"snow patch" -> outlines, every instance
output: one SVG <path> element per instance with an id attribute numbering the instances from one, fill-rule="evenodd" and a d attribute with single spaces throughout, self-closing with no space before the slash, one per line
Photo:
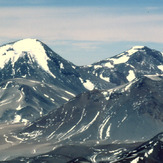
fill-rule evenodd
<path id="1" fill-rule="evenodd" d="M 113 153 L 116 154 L 114 153 L 118 154 L 122 152 L 122 148 L 120 148 L 115 150 L 109 151 L 109 153 Z"/>
<path id="2" fill-rule="evenodd" d="M 13 123 L 19 123 L 21 119 L 21 116 L 20 115 L 16 115 L 14 119 Z"/>
<path id="3" fill-rule="evenodd" d="M 113 58 L 109 59 L 112 60 L 114 64 L 118 64 L 125 63 L 129 60 L 130 57 L 126 55 L 124 55 L 118 58 Z"/>
<path id="4" fill-rule="evenodd" d="M 86 80 L 85 83 L 82 78 L 79 78 L 84 87 L 89 90 L 93 90 L 95 86 L 94 85 L 90 80 Z"/>
<path id="5" fill-rule="evenodd" d="M 99 127 L 99 137 L 102 141 L 103 137 L 103 132 L 105 127 L 109 121 L 110 119 L 110 117 L 107 117 L 102 123 Z"/>
<path id="6" fill-rule="evenodd" d="M 60 97 L 63 99 L 67 101 L 69 101 L 69 99 L 65 97 Z"/>
<path id="7" fill-rule="evenodd" d="M 54 102 L 55 100 L 52 98 L 49 99 Z"/>
<path id="8" fill-rule="evenodd" d="M 110 68 L 114 68 L 114 66 L 109 62 L 107 62 L 107 64 L 106 62 L 104 66 Z"/>
<path id="9" fill-rule="evenodd" d="M 11 84 L 14 82 L 10 81 L 8 82 L 7 82 L 4 88 L 1 89 L 5 90 L 11 82 Z"/>
<path id="10" fill-rule="evenodd" d="M 103 77 L 103 74 L 100 74 L 100 78 L 103 80 L 108 81 L 106 82 L 110 82 L 110 78 L 108 77 Z"/>
<path id="11" fill-rule="evenodd" d="M 89 90 L 93 90 L 94 89 L 94 85 L 90 80 L 86 80 L 85 84 L 84 82 L 83 84 L 85 88 Z"/>
<path id="12" fill-rule="evenodd" d="M 18 111 L 22 109 L 20 104 L 16 109 Z"/>
<path id="13" fill-rule="evenodd" d="M 147 157 L 148 157 L 148 154 L 146 152 L 144 156 Z"/>
<path id="14" fill-rule="evenodd" d="M 66 93 L 74 97 L 75 97 L 75 94 L 72 93 L 68 91 L 65 91 Z"/>
<path id="15" fill-rule="evenodd" d="M 20 93 L 20 96 L 18 100 L 17 101 L 17 102 L 21 102 L 23 98 L 23 93 Z"/>
<path id="16" fill-rule="evenodd" d="M 110 95 L 114 92 L 114 89 L 110 89 L 106 91 L 103 91 L 102 93 L 107 101 L 108 100 L 110 99 Z"/>
<path id="17" fill-rule="evenodd" d="M 28 121 L 27 119 L 22 119 L 22 121 L 25 125 L 29 122 Z"/>
<path id="18" fill-rule="evenodd" d="M 71 67 L 74 69 L 77 67 L 73 66 Z"/>
<path id="19" fill-rule="evenodd" d="M 150 149 L 146 154 L 145 152 L 145 157 L 147 157 L 151 154 L 153 153 L 153 149 Z"/>
<path id="20" fill-rule="evenodd" d="M 151 149 L 148 151 L 148 155 L 152 154 L 153 153 L 153 149 Z"/>
<path id="21" fill-rule="evenodd" d="M 116 155 L 120 155 L 118 154 L 122 153 L 122 149 L 118 149 L 116 153 L 115 151 L 113 155 L 115 156 Z"/>
<path id="22" fill-rule="evenodd" d="M 45 97 L 50 98 L 47 94 L 44 94 Z"/>
<path id="23" fill-rule="evenodd" d="M 94 118 L 86 125 L 84 126 L 80 129 L 80 133 L 85 131 L 86 130 L 96 121 L 98 116 L 99 116 L 100 112 L 98 111 Z"/>
<path id="24" fill-rule="evenodd" d="M 138 163 L 139 159 L 139 157 L 135 158 L 135 159 L 130 162 L 132 163 Z"/>
<path id="25" fill-rule="evenodd" d="M 92 67 L 92 65 L 85 65 L 87 66 L 83 66 L 86 67 Z"/>
<path id="26" fill-rule="evenodd" d="M 114 58 L 108 59 L 112 61 L 113 61 L 114 64 L 118 64 L 125 63 L 129 60 L 130 56 L 137 52 L 138 51 L 143 50 L 141 49 L 145 47 L 143 46 L 134 46 L 134 47 L 127 51 L 127 53 L 122 53 L 116 57 L 118 57 L 119 58 Z"/>
<path id="27" fill-rule="evenodd" d="M 147 77 L 152 80 L 156 81 L 160 81 L 161 79 L 159 76 L 155 75 L 144 75 Z"/>
<path id="28" fill-rule="evenodd" d="M 131 83 L 127 84 L 127 85 L 124 90 L 125 91 L 129 90 L 129 89 L 132 85 L 134 83 Z"/>
<path id="29" fill-rule="evenodd" d="M 84 82 L 82 78 L 79 78 L 79 79 L 83 85 Z"/>
<path id="30" fill-rule="evenodd" d="M 94 69 L 101 68 L 103 67 L 100 65 L 94 65 Z"/>
<path id="31" fill-rule="evenodd" d="M 126 115 L 122 120 L 121 122 L 123 123 L 127 118 L 128 115 Z"/>
<path id="32" fill-rule="evenodd" d="M 60 69 L 64 69 L 63 63 L 60 63 Z"/>
<path id="33" fill-rule="evenodd" d="M 160 66 L 156 66 L 162 71 L 163 71 L 163 65 L 158 65 Z"/>
<path id="34" fill-rule="evenodd" d="M 129 90 L 132 85 L 140 79 L 135 78 L 137 79 L 131 81 L 131 82 L 126 84 L 124 90 L 123 88 L 122 92 Z"/>
<path id="35" fill-rule="evenodd" d="M 32 154 L 35 154 L 36 153 L 36 149 L 33 149 Z"/>
<path id="36" fill-rule="evenodd" d="M 136 78 L 135 74 L 133 70 L 130 70 L 129 73 L 130 74 L 126 77 L 129 82 L 135 79 Z"/>
<path id="37" fill-rule="evenodd" d="M 8 140 L 8 136 L 4 134 L 3 136 L 4 136 L 6 142 L 9 143 L 13 144 L 13 142 Z"/>
<path id="38" fill-rule="evenodd" d="M 22 134 L 22 135 L 30 137 L 32 139 L 34 139 L 39 136 L 42 135 L 42 131 L 40 130 L 36 130 L 38 131 L 33 131 L 30 133 L 27 132 Z"/>
<path id="39" fill-rule="evenodd" d="M 110 133 L 111 125 L 113 124 L 110 124 L 107 129 L 106 132 L 106 138 L 109 138 L 110 137 Z"/>
<path id="40" fill-rule="evenodd" d="M 143 49 L 145 47 L 143 46 L 135 46 L 131 48 L 131 49 L 127 51 L 129 55 L 131 55 L 137 52 L 138 51 Z"/>

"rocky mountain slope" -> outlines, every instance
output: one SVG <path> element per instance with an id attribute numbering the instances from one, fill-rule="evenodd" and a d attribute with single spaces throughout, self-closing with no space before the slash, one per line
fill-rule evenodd
<path id="1" fill-rule="evenodd" d="M 85 66 L 77 66 L 61 57 L 53 51 L 46 45 L 38 40 L 34 39 L 26 39 L 11 43 L 10 43 L 0 47 L 0 55 L 1 59 L 0 64 L 0 77 L 1 81 L 13 78 L 24 78 L 41 81 L 47 83 L 54 84 L 62 88 L 67 89 L 67 88 L 77 94 L 87 90 L 100 89 L 108 89 L 131 81 L 137 77 L 144 75 L 151 74 L 159 74 L 163 72 L 163 57 L 162 53 L 153 49 L 143 46 L 136 46 L 127 51 L 108 59 L 100 61 L 91 65 Z"/>
<path id="2" fill-rule="evenodd" d="M 51 110 L 59 107 L 70 99 L 78 94 L 95 88 L 91 81 L 82 79 L 79 68 L 70 62 L 64 59 L 54 52 L 46 45 L 38 40 L 34 39 L 25 39 L 19 41 L 7 44 L 0 47 L 0 101 L 1 105 L 0 118 L 0 122 L 8 122 L 12 123 L 25 122 L 32 121 L 47 113 Z M 99 79 L 96 80 L 96 77 L 92 75 L 92 79 L 99 83 L 103 80 Z M 108 82 L 107 86 L 112 86 Z M 23 89 L 25 90 L 23 93 Z"/>
<path id="3" fill-rule="evenodd" d="M 162 112 L 163 104 L 162 100 L 163 94 L 163 75 L 149 75 L 136 79 L 129 83 L 109 90 L 95 90 L 90 92 L 86 92 L 79 95 L 72 99 L 61 107 L 52 111 L 31 124 L 25 128 L 20 132 L 13 133 L 3 135 L 1 142 L 6 142 L 7 146 L 4 149 L 4 144 L 0 145 L 0 160 L 4 160 L 6 158 L 10 159 L 22 156 L 38 156 L 37 159 L 45 157 L 43 153 L 53 152 L 45 158 L 47 159 L 54 158 L 57 152 L 62 146 L 64 150 L 61 152 L 64 156 L 64 152 L 69 151 L 69 155 L 75 155 L 73 157 L 66 159 L 68 161 L 74 158 L 79 157 L 82 149 L 88 151 L 96 146 L 102 146 L 101 148 L 94 149 L 89 156 L 84 154 L 81 156 L 92 162 L 99 162 L 102 160 L 106 161 L 110 159 L 115 160 L 122 157 L 122 159 L 129 159 L 124 157 L 125 155 L 119 155 L 129 150 L 134 151 L 130 148 L 126 147 L 129 143 L 137 143 L 146 141 L 158 133 L 163 131 L 163 118 Z M 108 152 L 106 156 L 107 150 L 102 147 L 108 144 L 113 145 L 120 144 L 122 146 L 108 149 L 115 152 L 112 153 Z M 73 149 L 77 148 L 76 154 L 70 152 L 71 147 L 68 147 L 74 145 Z M 18 149 L 14 151 L 14 153 L 12 149 Z"/>
<path id="4" fill-rule="evenodd" d="M 3 87 L 0 87 L 1 96 L 0 103 L 4 103 L 2 109 L 0 116 L 0 121 L 24 122 L 30 120 L 34 120 L 39 117 L 49 112 L 52 108 L 55 109 L 60 106 L 74 96 L 80 93 L 91 90 L 96 89 L 108 89 L 131 81 L 145 74 L 155 74 L 162 73 L 163 61 L 163 57 L 161 53 L 155 50 L 150 49 L 146 47 L 135 47 L 125 52 L 109 59 L 98 62 L 89 66 L 76 66 L 70 62 L 64 59 L 54 52 L 46 45 L 38 40 L 34 39 L 26 39 L 4 45 L 0 47 L 0 82 L 3 82 Z M 32 105 L 27 103 L 22 105 L 21 101 L 17 100 L 14 94 L 9 94 L 10 90 L 8 83 L 20 81 L 16 78 L 20 78 L 27 84 L 29 89 L 34 91 L 25 92 L 25 96 L 29 96 L 33 97 L 35 93 L 39 91 L 33 89 L 35 88 L 30 87 L 32 81 L 41 85 L 51 84 L 55 87 L 47 87 L 49 95 L 41 91 L 39 95 L 46 99 L 52 103 L 44 110 L 40 105 L 42 101 L 37 105 L 33 105 L 28 116 L 23 114 L 24 107 L 27 108 Z M 60 96 L 56 96 L 56 89 L 60 90 L 67 92 L 65 96 L 62 96 L 54 102 L 55 98 Z M 12 92 L 18 89 L 16 84 L 9 84 L 12 85 Z M 5 92 L 8 95 L 4 98 L 9 103 L 5 104 L 3 98 Z M 16 100 L 16 104 L 11 106 L 12 101 Z M 53 92 L 53 98 L 50 92 Z M 10 96 L 13 96 L 11 101 Z M 37 99 L 38 102 L 42 99 Z M 20 95 L 20 89 L 19 92 Z"/>
<path id="5" fill-rule="evenodd" d="M 90 146 L 89 144 L 81 145 L 67 145 L 59 147 L 50 152 L 42 154 L 37 156 L 29 157 L 19 157 L 8 161 L 4 161 L 2 162 L 15 163 L 21 162 L 24 163 L 29 162 L 33 163 L 38 162 L 42 163 L 45 162 L 54 163 L 52 162 L 62 163 L 66 163 L 64 162 L 71 163 L 149 163 L 162 163 L 163 161 L 163 133 L 160 133 L 154 137 L 146 142 L 142 142 L 130 144 L 106 144 Z"/>
<path id="6" fill-rule="evenodd" d="M 49 111 L 59 107 L 63 104 L 65 103 L 75 96 L 76 95 L 61 88 L 55 86 L 55 85 L 43 83 L 35 80 L 31 80 L 22 78 L 17 78 L 15 79 L 11 79 L 0 83 L 0 123 L 17 123 L 22 122 L 26 123 L 31 122 L 44 115 L 48 113 Z"/>
<path id="7" fill-rule="evenodd" d="M 35 39 L 26 39 L 5 45 L 0 47 L 0 131 L 0 160 L 26 161 L 41 161 L 76 162 L 80 160 L 87 162 L 101 162 L 118 161 L 122 162 L 129 161 L 148 161 L 162 159 L 158 151 L 162 149 L 162 137 L 157 135 L 152 143 L 150 141 L 141 146 L 141 144 L 157 134 L 163 131 L 163 74 L 163 57 L 162 53 L 144 46 L 136 46 L 129 50 L 111 58 L 86 66 L 77 66 L 65 60 L 53 51 L 45 44 Z M 28 125 L 20 131 L 21 126 L 17 125 L 22 122 Z M 11 130 L 11 126 L 15 126 L 16 130 Z M 156 139 L 158 146 L 153 143 Z"/>
<path id="8" fill-rule="evenodd" d="M 98 91 L 100 90 L 95 90 L 91 92 L 87 92 L 77 96 L 61 107 L 38 120 L 25 129 L 21 134 L 22 138 L 26 140 L 30 139 L 36 141 L 38 140 L 45 141 L 61 142 L 64 141 L 69 142 L 73 141 L 82 142 L 92 141 L 94 140 L 102 142 L 104 141 L 109 142 L 126 142 L 141 141 L 146 140 L 155 135 L 163 130 L 163 111 L 162 113 L 163 104 L 162 100 L 163 94 L 163 75 L 156 75 L 154 76 L 145 76 L 135 80 L 128 84 L 108 90 Z M 37 133 L 36 135 L 33 133 Z"/>
<path id="9" fill-rule="evenodd" d="M 159 163 L 163 162 L 163 133 L 160 133 L 153 138 L 137 147 L 132 150 L 130 150 L 126 152 L 122 153 L 120 157 L 116 162 L 124 162 L 128 163 L 130 162 L 135 163 L 133 162 L 139 163 L 144 162 Z"/>
<path id="10" fill-rule="evenodd" d="M 84 73 L 95 74 L 93 75 L 107 82 L 111 82 L 112 84 L 119 85 L 129 82 L 140 76 L 149 74 L 150 75 L 163 73 L 163 54 L 160 52 L 153 49 L 151 49 L 145 46 L 135 46 L 128 50 L 113 57 L 103 60 L 100 61 L 91 65 L 81 67 L 83 68 Z M 103 88 L 105 87 L 100 84 L 96 83 L 96 87 L 99 88 Z"/>
<path id="11" fill-rule="evenodd" d="M 62 88 L 63 89 L 69 90 L 75 93 L 79 93 L 86 90 L 81 83 L 79 79 L 80 75 L 76 70 L 76 66 L 66 60 L 65 60 L 54 52 L 47 46 L 43 43 L 38 40 L 32 39 L 25 39 L 13 43 L 7 44 L 3 46 L 0 47 L 0 59 L 1 57 L 0 66 L 0 81 L 2 81 L 14 78 L 21 78 L 35 80 L 46 83 L 50 84 L 54 84 L 54 85 Z"/>

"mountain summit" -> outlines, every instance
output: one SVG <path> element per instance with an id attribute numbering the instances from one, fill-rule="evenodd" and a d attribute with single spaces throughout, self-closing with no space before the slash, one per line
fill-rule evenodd
<path id="1" fill-rule="evenodd" d="M 151 49 L 145 46 L 135 46 L 128 50 L 115 56 L 98 62 L 91 65 L 85 66 L 77 66 L 61 57 L 53 51 L 46 45 L 40 41 L 35 39 L 25 39 L 16 42 L 4 45 L 0 47 L 0 55 L 1 59 L 0 64 L 0 81 L 2 81 L 14 78 L 23 78 L 41 81 L 47 83 L 56 85 L 62 88 L 67 89 L 72 92 L 77 94 L 87 90 L 100 89 L 107 89 L 129 82 L 133 80 L 137 77 L 144 75 L 153 74 L 159 74 L 163 72 L 163 56 L 161 52 Z"/>
<path id="2" fill-rule="evenodd" d="M 130 49 L 113 57 L 103 60 L 100 61 L 91 65 L 83 67 L 83 71 L 88 72 L 91 74 L 95 74 L 93 75 L 100 78 L 104 81 L 109 82 L 116 85 L 120 85 L 131 81 L 138 77 L 149 74 L 162 74 L 163 72 L 163 54 L 160 52 L 153 49 L 151 49 L 145 46 L 135 46 Z M 96 87 L 100 87 L 98 83 Z"/>
<path id="3" fill-rule="evenodd" d="M 0 104 L 1 108 L 0 113 L 0 122 L 10 122 L 14 123 L 23 122 L 29 122 L 33 121 L 41 116 L 48 113 L 50 110 L 55 109 L 60 106 L 66 102 L 71 98 L 80 93 L 87 90 L 81 82 L 79 78 L 80 76 L 79 72 L 76 69 L 75 65 L 67 61 L 54 52 L 46 45 L 40 41 L 35 39 L 26 39 L 11 43 L 10 43 L 0 47 Z"/>
<path id="4" fill-rule="evenodd" d="M 0 66 L 0 81 L 2 81 L 14 78 L 22 78 L 35 80 L 40 81 L 46 83 L 53 84 L 60 87 L 78 94 L 79 93 L 85 90 L 86 90 L 79 79 L 80 75 L 76 70 L 76 66 L 73 64 L 64 59 L 54 52 L 46 45 L 40 41 L 35 39 L 25 39 L 12 43 L 10 43 L 0 47 L 0 59 L 1 57 Z"/>
<path id="5" fill-rule="evenodd" d="M 109 89 L 132 81 L 136 78 L 138 78 L 144 75 L 153 74 L 160 74 L 163 70 L 163 57 L 162 53 L 144 46 L 134 46 L 133 48 L 111 58 L 86 66 L 77 66 L 70 62 L 64 59 L 53 51 L 46 45 L 37 39 L 25 39 L 4 45 L 0 47 L 0 89 L 1 92 L 0 97 L 0 103 L 3 103 L 0 115 L 0 122 L 12 121 L 16 122 L 27 121 L 32 121 L 41 116 L 48 113 L 50 110 L 55 109 L 63 104 L 76 95 L 84 92 L 96 89 Z M 30 114 L 26 115 L 26 110 L 30 110 Z M 22 98 L 17 100 L 16 94 Z M 45 88 L 49 89 L 44 94 Z M 9 103 L 4 103 L 5 99 Z M 15 101 L 14 105 L 11 104 Z"/>
<path id="6" fill-rule="evenodd" d="M 163 130 L 163 103 L 162 99 L 163 95 L 163 55 L 158 51 L 149 48 L 145 46 L 136 46 L 118 55 L 87 66 L 77 66 L 61 57 L 50 49 L 47 45 L 36 39 L 26 39 L 11 43 L 0 47 L 0 135 L 1 139 L 0 148 L 0 161 L 7 161 L 16 157 L 22 161 L 29 162 L 29 157 L 34 157 L 31 159 L 39 159 L 44 161 L 45 156 L 48 161 L 49 159 L 61 160 L 58 162 L 75 162 L 79 161 L 94 162 L 107 161 L 121 159 L 132 161 L 138 160 L 140 156 L 146 160 L 146 155 L 153 159 L 156 156 L 154 151 L 158 151 L 156 147 L 160 150 L 162 143 L 159 139 L 155 141 L 160 142 L 159 146 L 155 146 L 155 142 L 150 141 L 139 147 L 135 148 L 141 141 L 145 141 Z M 148 151 L 142 155 L 143 150 Z M 24 124 L 27 126 L 21 129 Z M 127 143 L 132 142 L 131 146 Z M 129 152 L 125 151 L 129 148 Z M 23 156 L 28 158 L 21 158 Z"/>
<path id="7" fill-rule="evenodd" d="M 47 72 L 52 76 L 55 78 L 57 77 L 53 74 L 51 72 L 49 69 L 48 64 L 48 60 L 50 60 L 50 59 L 47 55 L 42 43 L 39 41 L 35 39 L 23 39 L 25 40 L 21 40 L 12 44 L 9 44 L 0 48 L 0 58 L 1 56 L 0 68 L 3 69 L 7 63 L 11 62 L 13 72 L 12 75 L 15 75 L 15 68 L 14 70 L 15 65 L 18 60 L 18 59 L 28 57 L 29 61 L 28 59 L 27 63 L 32 64 L 35 62 L 37 62 L 40 67 Z"/>

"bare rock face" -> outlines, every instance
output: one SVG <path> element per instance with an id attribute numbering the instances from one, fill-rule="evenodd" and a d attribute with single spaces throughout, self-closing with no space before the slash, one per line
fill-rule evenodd
<path id="1" fill-rule="evenodd" d="M 48 46 L 36 39 L 26 39 L 5 45 L 0 47 L 0 129 L 2 132 L 0 134 L 0 160 L 11 162 L 55 162 L 60 163 L 65 162 L 107 162 L 129 162 L 133 161 L 142 162 L 162 162 L 162 134 L 156 135 L 163 131 L 163 74 L 163 57 L 162 53 L 144 46 L 136 46 L 127 51 L 108 59 L 86 66 L 77 66 L 61 57 L 50 49 Z M 24 123 L 26 126 L 20 130 L 19 123 Z M 11 129 L 13 125 L 17 130 Z M 155 137 L 149 141 L 148 141 L 151 137 Z"/>
<path id="2" fill-rule="evenodd" d="M 84 66 L 83 69 L 84 73 L 89 72 L 89 74 L 93 74 L 101 79 L 106 82 L 109 82 L 117 86 L 131 81 L 138 77 L 145 75 L 160 74 L 162 74 L 163 70 L 163 56 L 161 52 L 154 50 L 144 46 L 136 46 L 131 48 L 131 49 L 124 52 L 111 58 L 105 59 L 93 64 L 88 66 Z M 104 89 L 104 86 L 101 85 L 101 83 L 96 83 L 97 88 L 101 88 L 100 87 Z"/>
<path id="3" fill-rule="evenodd" d="M 68 89 L 75 92 L 76 93 L 80 93 L 80 92 L 85 90 L 84 86 L 83 88 L 79 79 L 79 73 L 75 70 L 76 66 L 70 62 L 67 61 L 54 52 L 46 45 L 38 40 L 34 39 L 25 39 L 13 43 L 7 44 L 3 46 L 0 47 L 0 58 L 1 56 L 0 67 L 1 71 L 0 72 L 0 77 L 1 81 L 2 81 L 14 78 L 20 78 L 36 80 L 42 82 L 46 83 L 53 84 L 62 88 Z"/>
<path id="4" fill-rule="evenodd" d="M 28 133 L 29 139 L 33 141 L 42 140 L 46 141 L 61 142 L 71 142 L 75 141 L 78 142 L 95 141 L 111 143 L 114 142 L 127 142 L 142 141 L 147 140 L 163 130 L 162 110 L 163 106 L 163 102 L 160 97 L 163 97 L 163 75 L 156 75 L 154 76 L 145 76 L 135 80 L 128 84 L 122 86 L 107 90 L 100 91 L 96 90 L 89 92 L 83 93 L 72 99 L 61 107 L 40 119 L 32 124 L 23 131 L 21 135 L 23 137 L 24 133 Z M 30 137 L 30 132 L 31 134 L 36 131 L 40 133 L 40 134 L 34 138 Z"/>

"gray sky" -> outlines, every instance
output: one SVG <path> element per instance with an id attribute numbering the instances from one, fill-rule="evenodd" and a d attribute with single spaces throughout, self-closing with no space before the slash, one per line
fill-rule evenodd
<path id="1" fill-rule="evenodd" d="M 145 45 L 158 50 L 163 51 L 163 3 L 158 0 L 139 0 L 135 1 L 123 0 L 62 0 L 23 0 L 0 0 L 0 44 L 4 44 L 13 41 L 25 38 L 37 38 L 45 43 L 61 56 L 78 65 L 90 64 L 97 61 L 110 57 L 130 48 L 135 45 Z"/>

